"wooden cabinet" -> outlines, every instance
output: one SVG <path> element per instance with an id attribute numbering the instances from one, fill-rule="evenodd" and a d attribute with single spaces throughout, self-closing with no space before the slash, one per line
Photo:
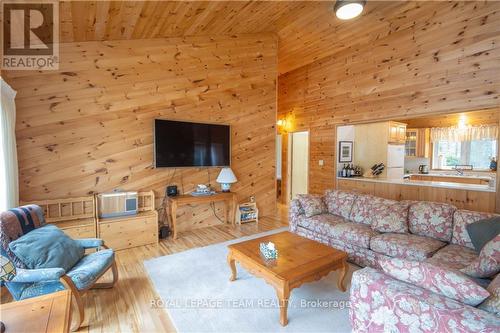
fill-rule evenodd
<path id="1" fill-rule="evenodd" d="M 136 215 L 126 216 L 114 218 L 100 219 L 98 223 L 98 230 L 99 238 L 103 239 L 107 246 L 115 250 L 119 250 L 149 244 L 156 244 L 158 241 L 158 217 L 156 211 L 150 211 L 146 212 L 143 212 Z"/>
<path id="2" fill-rule="evenodd" d="M 408 157 L 415 157 L 430 158 L 430 129 L 424 128 L 420 128 L 418 129 L 406 129 L 405 134 L 405 155 Z"/>
<path id="3" fill-rule="evenodd" d="M 138 214 L 134 215 L 123 216 L 110 218 L 102 218 L 98 217 L 97 224 L 98 237 L 104 240 L 105 244 L 109 247 L 115 250 L 120 250 L 150 244 L 158 244 L 158 215 L 154 207 L 154 193 L 150 191 L 148 192 L 138 192 Z"/>
<path id="4" fill-rule="evenodd" d="M 427 181 L 446 182 L 461 183 L 465 184 L 488 185 L 490 181 L 485 179 L 480 178 L 464 177 L 457 176 L 455 177 L 449 176 L 445 176 L 427 175 L 423 174 L 421 175 L 411 175 L 409 180 L 422 181 Z"/>
<path id="5" fill-rule="evenodd" d="M 352 191 L 360 193 L 373 195 L 375 190 L 375 183 L 371 182 L 358 181 L 354 180 L 339 179 L 338 182 L 338 189 L 343 190 Z"/>
<path id="6" fill-rule="evenodd" d="M 465 189 L 456 189 L 440 187 L 414 185 L 379 181 L 373 181 L 361 179 L 337 179 L 337 189 L 352 191 L 359 193 L 371 194 L 375 196 L 393 200 L 412 200 L 442 202 L 452 204 L 461 209 L 463 209 L 486 212 L 495 212 L 495 202 L 497 193 L 493 192 L 469 190 Z M 464 184 L 464 187 L 468 186 Z"/>
<path id="7" fill-rule="evenodd" d="M 34 204 L 38 205 L 42 208 L 46 222 L 55 225 L 63 231 L 69 236 L 74 239 L 89 238 L 96 238 L 95 204 L 93 196 L 87 196 L 85 197 L 66 198 L 46 200 L 31 202 L 22 202 L 22 204 Z"/>
<path id="8" fill-rule="evenodd" d="M 389 134 L 388 141 L 389 143 L 398 144 L 404 144 L 406 141 L 406 124 L 397 122 L 390 121 L 389 124 Z"/>

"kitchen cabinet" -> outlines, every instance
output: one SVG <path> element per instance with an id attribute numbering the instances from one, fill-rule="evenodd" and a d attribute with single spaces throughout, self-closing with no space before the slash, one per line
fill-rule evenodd
<path id="1" fill-rule="evenodd" d="M 461 183 L 466 184 L 487 185 L 489 184 L 489 180 L 482 178 L 467 177 L 455 176 L 457 177 L 450 176 L 428 175 L 423 174 L 421 175 L 410 175 L 410 181 L 427 181 L 446 182 Z"/>
<path id="2" fill-rule="evenodd" d="M 388 142 L 394 144 L 405 144 L 406 140 L 406 124 L 392 121 L 390 121 L 389 124 L 389 135 Z"/>
<path id="3" fill-rule="evenodd" d="M 408 157 L 413 157 L 430 158 L 430 129 L 426 128 L 420 128 L 418 129 L 406 129 L 405 134 L 405 155 Z"/>
<path id="4" fill-rule="evenodd" d="M 398 181 L 376 178 L 377 179 L 365 178 L 351 178 L 347 179 L 337 179 L 337 189 L 372 195 L 392 200 L 414 200 L 423 201 L 440 202 L 452 204 L 459 209 L 463 209 L 486 212 L 495 212 L 495 199 L 497 193 L 489 191 L 483 191 L 471 189 L 467 189 L 468 186 L 478 186 L 470 184 L 462 184 L 463 188 L 456 188 L 457 184 L 452 184 L 452 188 L 415 184 L 411 182 Z"/>

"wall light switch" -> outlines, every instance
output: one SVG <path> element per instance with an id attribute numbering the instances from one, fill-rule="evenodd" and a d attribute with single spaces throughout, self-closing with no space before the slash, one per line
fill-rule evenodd
<path id="1" fill-rule="evenodd" d="M 319 166 L 323 166 L 324 164 L 324 160 L 319 160 Z"/>

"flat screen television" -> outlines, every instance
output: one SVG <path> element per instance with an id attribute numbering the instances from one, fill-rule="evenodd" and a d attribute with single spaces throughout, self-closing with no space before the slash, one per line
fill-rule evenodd
<path id="1" fill-rule="evenodd" d="M 154 130 L 154 162 L 156 168 L 163 167 L 221 167 L 230 165 L 230 126 L 226 125 L 209 124 L 188 122 L 167 120 L 155 119 Z"/>

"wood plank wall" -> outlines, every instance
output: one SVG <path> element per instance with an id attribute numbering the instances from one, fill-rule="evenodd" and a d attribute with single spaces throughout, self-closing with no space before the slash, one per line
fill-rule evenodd
<path id="1" fill-rule="evenodd" d="M 289 120 L 281 132 L 304 130 L 311 130 L 311 158 L 310 193 L 322 193 L 325 189 L 334 187 L 335 135 L 333 127 L 338 124 L 367 122 L 376 120 L 397 119 L 426 115 L 494 108 L 500 106 L 500 24 L 500 2 L 446 2 L 440 11 L 429 11 L 412 20 L 402 20 L 399 26 L 392 27 L 392 33 L 372 42 L 347 48 L 339 52 L 280 76 L 278 80 L 278 118 Z M 320 158 L 325 160 L 324 166 L 317 165 Z M 423 1 L 420 5 L 424 8 L 428 5 Z M 282 166 L 286 170 L 286 159 Z"/>
<path id="2" fill-rule="evenodd" d="M 275 129 L 276 115 L 277 39 L 272 33 L 226 37 L 196 37 L 98 42 L 66 43 L 61 45 L 61 65 L 59 71 L 32 72 L 2 72 L 7 81 L 17 92 L 17 139 L 20 176 L 20 200 L 27 201 L 87 195 L 119 188 L 126 190 L 154 190 L 158 206 L 163 199 L 166 185 L 176 184 L 182 192 L 189 192 L 199 183 L 216 185 L 217 168 L 153 169 L 153 119 L 158 118 L 229 124 L 232 126 L 232 166 L 239 181 L 233 188 L 242 202 L 254 194 L 262 214 L 267 215 L 275 212 Z M 180 218 L 188 216 L 191 223 L 214 223 L 212 208 L 206 205 L 180 210 Z M 223 216 L 218 205 L 219 216 Z"/>

